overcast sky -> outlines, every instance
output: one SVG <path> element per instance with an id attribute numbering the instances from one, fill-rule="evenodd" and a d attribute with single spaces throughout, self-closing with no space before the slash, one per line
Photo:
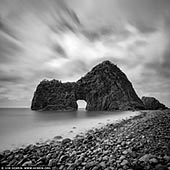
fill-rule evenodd
<path id="1" fill-rule="evenodd" d="M 155 97 L 165 104 L 170 107 L 170 11 L 170 0 L 0 0 L 0 107 L 30 107 L 32 97 L 36 87 L 39 82 L 44 79 L 58 79 L 64 81 L 76 81 L 98 63 L 104 60 L 110 60 L 118 66 L 127 76 L 132 83 L 139 97 L 146 96 L 151 96 Z"/>

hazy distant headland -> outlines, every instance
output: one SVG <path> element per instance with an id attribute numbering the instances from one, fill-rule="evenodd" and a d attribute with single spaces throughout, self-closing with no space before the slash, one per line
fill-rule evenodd
<path id="1" fill-rule="evenodd" d="M 150 110 L 159 109 L 166 109 L 166 106 L 162 104 L 154 98 L 148 97 L 143 97 L 142 100 L 139 98 L 134 89 L 132 83 L 128 79 L 125 73 L 124 73 L 114 64 L 107 60 L 97 65 L 89 72 L 85 76 L 81 78 L 76 82 L 71 82 L 63 83 L 58 80 L 45 80 L 41 81 L 36 90 L 33 97 L 32 101 L 31 110 L 48 110 L 69 111 L 73 111 L 78 109 L 77 100 L 83 100 L 87 102 L 86 110 L 91 111 L 102 111 L 125 110 L 141 110 L 146 109 Z"/>

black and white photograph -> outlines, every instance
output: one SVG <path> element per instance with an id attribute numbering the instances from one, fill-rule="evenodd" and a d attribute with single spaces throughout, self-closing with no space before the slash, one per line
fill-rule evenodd
<path id="1" fill-rule="evenodd" d="M 170 0 L 0 0 L 0 170 L 15 169 L 47 170 L 170 170 Z"/>

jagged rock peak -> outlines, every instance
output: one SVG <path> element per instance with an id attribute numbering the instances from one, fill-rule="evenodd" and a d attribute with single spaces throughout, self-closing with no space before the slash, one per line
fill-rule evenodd
<path id="1" fill-rule="evenodd" d="M 142 99 L 142 101 L 144 105 L 147 110 L 155 110 L 162 109 L 160 110 L 168 109 L 164 104 L 160 103 L 157 99 L 153 97 L 149 97 L 143 96 Z"/>
<path id="2" fill-rule="evenodd" d="M 116 110 L 122 110 L 143 109 L 144 105 L 135 92 L 131 83 L 123 72 L 114 64 L 107 60 L 97 65 L 89 72 L 85 76 L 81 78 L 76 82 L 72 82 L 62 83 L 61 81 L 55 80 L 50 81 L 46 80 L 41 82 L 38 86 L 34 94 L 31 108 L 34 110 L 77 110 L 78 106 L 76 100 L 85 100 L 87 103 L 86 109 L 91 111 L 104 110 L 109 110 L 107 111 Z"/>
<path id="3" fill-rule="evenodd" d="M 104 61 L 101 63 L 100 63 L 94 67 L 92 68 L 91 72 L 96 71 L 108 69 L 113 68 L 119 68 L 114 64 L 109 61 L 110 60 L 106 60 Z"/>

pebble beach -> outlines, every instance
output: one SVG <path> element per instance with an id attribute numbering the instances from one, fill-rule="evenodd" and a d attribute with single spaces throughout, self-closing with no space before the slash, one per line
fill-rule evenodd
<path id="1" fill-rule="evenodd" d="M 36 144 L 32 144 L 24 148 L 19 148 L 12 150 L 6 150 L 0 153 L 0 163 L 2 167 L 50 167 L 55 170 L 126 170 L 170 170 L 170 110 L 147 111 L 141 111 L 141 114 L 119 122 L 117 123 L 109 123 L 106 125 L 99 128 L 94 128 L 83 134 L 76 135 L 74 139 L 66 138 L 62 138 L 62 136 L 57 136 L 47 143 Z"/>

